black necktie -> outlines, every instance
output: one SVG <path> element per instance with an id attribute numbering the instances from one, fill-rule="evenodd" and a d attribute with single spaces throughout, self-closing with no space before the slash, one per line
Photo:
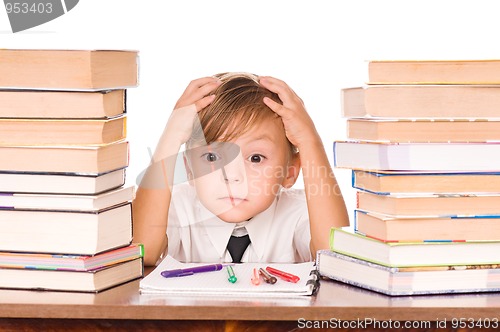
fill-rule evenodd
<path id="1" fill-rule="evenodd" d="M 232 258 L 234 263 L 241 263 L 241 259 L 243 255 L 243 254 L 250 243 L 251 242 L 248 234 L 245 235 L 240 237 L 237 237 L 232 235 L 228 243 L 227 248 Z"/>

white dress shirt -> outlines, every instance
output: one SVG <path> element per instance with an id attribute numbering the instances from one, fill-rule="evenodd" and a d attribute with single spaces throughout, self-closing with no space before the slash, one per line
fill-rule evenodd
<path id="1" fill-rule="evenodd" d="M 299 189 L 283 189 L 270 207 L 243 224 L 249 235 L 251 243 L 242 257 L 242 262 L 302 262 L 312 260 L 309 247 L 311 238 L 307 208 L 304 191 Z M 183 183 L 174 186 L 169 214 L 169 218 L 167 230 L 168 242 L 168 254 L 183 262 L 232 262 L 231 257 L 226 247 L 234 228 L 240 224 L 224 222 L 205 208 L 197 197 L 195 188 L 188 183 Z"/>

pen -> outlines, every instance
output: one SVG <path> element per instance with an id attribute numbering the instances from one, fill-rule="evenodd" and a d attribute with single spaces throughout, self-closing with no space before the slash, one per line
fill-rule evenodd
<path id="1" fill-rule="evenodd" d="M 236 277 L 233 269 L 232 266 L 227 266 L 228 280 L 229 282 L 234 283 L 237 281 L 237 277 Z"/>
<path id="2" fill-rule="evenodd" d="M 166 270 L 161 272 L 161 275 L 166 278 L 175 277 L 179 277 L 192 275 L 196 273 L 201 273 L 205 272 L 218 271 L 222 269 L 224 265 L 220 264 L 211 264 L 209 265 L 198 266 L 194 267 L 181 269 L 170 270 Z"/>
<path id="3" fill-rule="evenodd" d="M 276 269 L 271 267 L 266 267 L 266 271 L 281 278 L 282 279 L 289 282 L 297 283 L 300 279 L 298 276 L 282 271 Z"/>
<path id="4" fill-rule="evenodd" d="M 274 276 L 272 276 L 263 269 L 261 268 L 259 268 L 259 274 L 262 275 L 263 278 L 266 283 L 270 284 L 274 284 L 278 281 L 277 280 Z"/>
<path id="5" fill-rule="evenodd" d="M 257 268 L 254 268 L 251 280 L 252 284 L 256 285 L 256 286 L 260 285 L 261 281 L 260 280 L 259 272 L 258 272 Z"/>

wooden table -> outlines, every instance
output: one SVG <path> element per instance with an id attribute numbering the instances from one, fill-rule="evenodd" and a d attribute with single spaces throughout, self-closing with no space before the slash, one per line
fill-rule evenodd
<path id="1" fill-rule="evenodd" d="M 278 299 L 224 298 L 139 294 L 139 281 L 137 280 L 97 294 L 9 290 L 0 290 L 0 329 L 35 330 L 47 330 L 60 328 L 85 331 L 92 330 L 108 330 L 113 327 L 117 330 L 129 329 L 156 330 L 170 327 L 176 330 L 225 331 L 241 330 L 241 326 L 250 327 L 252 331 L 272 331 L 290 330 L 298 327 L 313 326 L 321 321 L 329 327 L 349 327 L 348 330 L 365 327 L 362 323 L 389 321 L 420 321 L 433 327 L 447 320 L 450 329 L 452 320 L 459 326 L 457 319 L 491 320 L 500 318 L 500 293 L 427 296 L 419 296 L 391 297 L 328 280 L 322 280 L 319 292 L 316 296 L 298 298 Z M 357 325 L 342 325 L 344 321 L 358 321 Z"/>

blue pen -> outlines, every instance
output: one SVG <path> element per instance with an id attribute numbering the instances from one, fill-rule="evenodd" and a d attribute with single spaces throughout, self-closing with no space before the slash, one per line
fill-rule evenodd
<path id="1" fill-rule="evenodd" d="M 161 272 L 161 275 L 166 278 L 175 277 L 179 277 L 192 275 L 196 273 L 210 272 L 214 271 L 218 271 L 222 269 L 225 265 L 221 264 L 211 264 L 209 265 L 199 266 L 195 267 L 180 269 L 170 270 L 166 270 Z"/>

